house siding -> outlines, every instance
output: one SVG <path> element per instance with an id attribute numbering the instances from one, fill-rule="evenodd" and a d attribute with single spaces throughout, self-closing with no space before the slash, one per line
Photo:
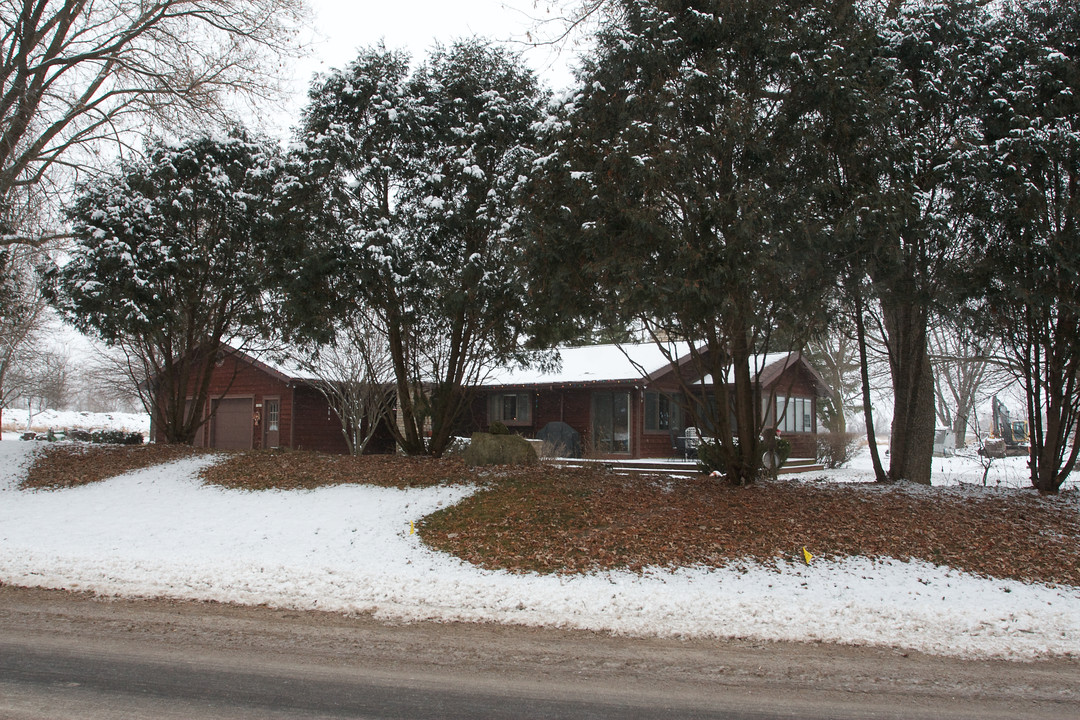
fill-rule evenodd
<path id="1" fill-rule="evenodd" d="M 674 395 L 679 394 L 678 385 L 671 374 L 654 376 L 655 381 L 647 385 L 623 381 L 601 382 L 589 384 L 489 386 L 479 389 L 466 414 L 468 419 L 463 430 L 465 434 L 489 428 L 488 407 L 489 397 L 494 394 L 530 393 L 532 397 L 532 415 L 529 423 L 510 425 L 509 430 L 530 439 L 549 422 L 563 421 L 580 433 L 584 453 L 592 457 L 631 458 L 669 458 L 676 454 L 671 431 L 645 431 L 645 393 L 654 391 Z M 595 392 L 630 393 L 630 453 L 600 454 L 594 450 L 593 436 L 592 399 Z M 784 437 L 792 444 L 791 457 L 816 457 L 817 384 L 812 373 L 799 363 L 787 368 L 760 390 L 763 403 L 776 395 L 807 398 L 811 402 L 813 422 L 810 432 L 784 432 Z M 759 409 L 759 420 L 766 429 L 775 426 L 775 401 Z M 688 413 L 684 413 L 682 427 L 694 424 Z"/>
<path id="2" fill-rule="evenodd" d="M 266 445 L 265 414 L 265 400 L 269 398 L 279 400 L 278 446 L 340 454 L 348 452 L 338 419 L 320 392 L 302 381 L 285 378 L 245 359 L 241 356 L 228 355 L 214 369 L 209 388 L 209 402 L 200 410 L 202 417 L 208 418 L 211 403 L 222 400 L 250 399 L 254 410 L 250 414 L 251 447 L 258 450 Z M 211 446 L 216 428 L 213 420 L 204 423 L 196 433 L 195 445 Z M 155 430 L 155 440 L 160 440 Z"/>
<path id="3" fill-rule="evenodd" d="M 811 432 L 783 432 L 782 436 L 791 443 L 790 458 L 815 458 L 817 451 L 817 435 L 816 428 L 818 407 L 814 380 L 804 367 L 795 365 L 786 369 L 768 389 L 773 397 L 778 395 L 782 396 L 807 398 L 811 400 L 813 424 Z M 776 413 L 775 400 L 770 405 L 765 428 L 776 427 Z"/>
<path id="4" fill-rule="evenodd" d="M 319 391 L 309 386 L 297 385 L 294 394 L 294 405 L 296 416 L 303 421 L 296 423 L 293 438 L 293 448 L 300 450 L 311 450 L 329 453 L 343 454 L 349 451 L 343 435 L 340 421 Z"/>
<path id="5" fill-rule="evenodd" d="M 265 397 L 276 397 L 280 399 L 279 416 L 280 438 L 288 437 L 293 419 L 292 396 L 287 383 L 252 365 L 234 356 L 227 356 L 214 369 L 209 388 L 209 398 L 211 403 L 217 400 L 247 398 L 253 399 L 254 411 L 251 415 L 251 448 L 256 449 L 262 448 L 264 444 L 263 406 Z M 213 421 L 207 421 L 198 429 L 195 444 L 212 447 Z M 210 413 L 209 404 L 200 409 L 201 417 L 208 418 Z"/>

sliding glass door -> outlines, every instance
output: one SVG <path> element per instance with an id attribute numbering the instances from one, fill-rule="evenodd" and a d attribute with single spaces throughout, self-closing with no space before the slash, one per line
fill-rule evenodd
<path id="1" fill-rule="evenodd" d="M 592 407 L 593 448 L 599 453 L 630 453 L 630 392 L 598 392 L 593 394 Z"/>

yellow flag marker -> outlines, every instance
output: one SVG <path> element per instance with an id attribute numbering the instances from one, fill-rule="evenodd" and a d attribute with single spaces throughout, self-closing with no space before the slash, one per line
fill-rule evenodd
<path id="1" fill-rule="evenodd" d="M 415 531 L 414 526 L 414 522 L 412 521 L 410 521 L 410 535 L 414 534 Z"/>
<path id="2" fill-rule="evenodd" d="M 810 565 L 811 561 L 814 556 L 809 552 L 805 546 L 803 546 L 802 551 L 804 560 L 806 565 Z"/>

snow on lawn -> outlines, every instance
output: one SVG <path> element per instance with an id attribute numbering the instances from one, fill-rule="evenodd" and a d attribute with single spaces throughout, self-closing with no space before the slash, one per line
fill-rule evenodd
<path id="1" fill-rule="evenodd" d="M 984 462 L 989 462 L 989 470 L 985 471 L 985 486 L 991 488 L 1031 488 L 1027 456 L 996 458 L 989 461 L 979 457 L 975 447 L 953 452 L 949 457 L 933 457 L 932 483 L 936 486 L 951 486 L 955 485 L 984 486 Z M 873 468 L 869 448 L 862 448 L 845 468 L 793 477 L 806 479 L 825 477 L 832 482 L 865 482 L 873 480 Z M 1063 491 L 1080 489 L 1074 473 L 1062 487 Z M 881 462 L 888 471 L 889 459 L 885 452 L 888 447 L 882 447 Z"/>
<path id="2" fill-rule="evenodd" d="M 142 433 L 145 437 L 149 435 L 150 419 L 148 413 L 98 413 L 71 411 L 44 410 L 33 414 L 30 429 L 39 432 L 56 431 L 75 428 L 88 430 L 111 429 Z M 21 433 L 27 430 L 28 410 L 17 408 L 4 408 L 2 417 L 3 421 L 4 439 L 17 439 Z"/>
<path id="3" fill-rule="evenodd" d="M 730 637 L 888 645 L 947 655 L 1031 659 L 1052 654 L 1080 654 L 1080 588 L 1043 586 L 983 579 L 923 563 L 873 562 L 862 559 L 767 568 L 654 570 L 641 575 L 617 572 L 564 577 L 482 570 L 427 548 L 410 530 L 410 523 L 471 493 L 471 488 L 453 487 L 401 490 L 344 485 L 311 491 L 253 493 L 201 486 L 196 474 L 207 458 L 185 460 L 64 491 L 19 491 L 16 485 L 38 443 L 4 441 L 0 445 L 0 582 L 132 596 L 158 596 L 374 614 L 391 620 L 485 621 L 589 629 L 623 634 Z"/>

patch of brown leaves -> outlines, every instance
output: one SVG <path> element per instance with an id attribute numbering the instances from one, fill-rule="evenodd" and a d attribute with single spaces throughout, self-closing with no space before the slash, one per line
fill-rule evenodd
<path id="1" fill-rule="evenodd" d="M 275 489 L 279 490 L 312 489 L 329 485 L 360 484 L 399 488 L 426 487 L 449 483 L 473 483 L 476 477 L 467 472 L 460 459 L 446 458 L 440 459 L 404 457 L 389 455 L 371 455 L 356 457 L 345 455 L 330 455 L 313 452 L 260 450 L 233 453 L 225 461 L 203 469 L 201 475 L 204 482 L 232 489 L 257 490 Z"/>
<path id="2" fill-rule="evenodd" d="M 427 543 L 483 567 L 525 571 L 572 573 L 602 569 L 640 569 L 647 566 L 723 566 L 751 560 L 769 564 L 779 559 L 801 559 L 803 546 L 819 559 L 855 556 L 918 559 L 982 575 L 1080 586 L 1080 562 L 1076 550 L 1080 536 L 1080 517 L 1075 499 L 1047 498 L 1021 491 L 985 493 L 945 488 L 911 489 L 865 485 L 830 485 L 796 482 L 766 482 L 740 489 L 704 477 L 682 480 L 618 476 L 587 470 L 567 471 L 547 469 L 517 472 L 486 490 L 423 520 L 421 533 Z"/>
<path id="3" fill-rule="evenodd" d="M 151 444 L 130 446 L 118 445 L 51 444 L 44 447 L 35 457 L 20 487 L 26 489 L 62 489 L 93 483 L 128 472 L 188 457 L 207 451 L 182 445 Z"/>
<path id="4" fill-rule="evenodd" d="M 507 471 L 471 472 L 457 459 L 404 458 L 399 456 L 334 456 L 308 452 L 257 451 L 234 453 L 201 473 L 205 482 L 239 490 L 304 489 L 351 483 L 403 488 L 455 483 L 482 483 L 484 490 L 419 522 L 425 542 L 482 567 L 553 573 L 700 565 L 710 567 L 801 558 L 802 546 L 821 559 L 855 556 L 921 560 L 987 576 L 1080 586 L 1080 504 L 1075 497 L 1042 497 L 1030 491 L 988 491 L 948 488 L 919 489 L 870 485 L 838 485 L 792 481 L 763 482 L 746 488 L 735 488 L 704 476 L 677 480 L 545 467 Z M 57 445 L 48 447 L 35 459 L 23 488 L 64 488 L 104 479 L 125 472 L 207 451 L 168 445 L 122 446 Z"/>

